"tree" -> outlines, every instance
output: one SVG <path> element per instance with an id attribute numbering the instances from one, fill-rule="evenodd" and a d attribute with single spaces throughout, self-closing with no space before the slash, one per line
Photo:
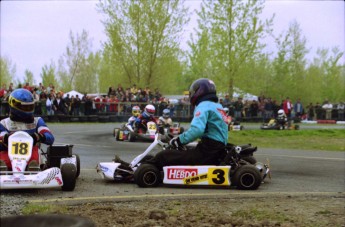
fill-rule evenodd
<path id="1" fill-rule="evenodd" d="M 183 65 L 179 60 L 181 53 L 179 46 L 179 41 L 183 31 L 183 26 L 190 20 L 187 16 L 188 11 L 183 5 L 183 1 L 179 0 L 165 1 L 150 0 L 146 1 L 137 1 L 133 0 L 121 1 L 104 0 L 98 5 L 101 12 L 105 14 L 107 18 L 104 22 L 109 41 L 106 43 L 102 58 L 108 66 L 103 65 L 100 77 L 100 83 L 103 84 L 102 80 L 109 80 L 109 76 L 115 80 L 120 80 L 129 86 L 135 83 L 141 86 L 145 86 L 161 88 L 164 84 L 165 93 L 176 89 L 176 78 L 181 77 Z M 172 83 L 166 86 L 167 82 Z"/>
<path id="2" fill-rule="evenodd" d="M 93 61 L 95 55 L 91 53 L 92 42 L 88 37 L 88 33 L 84 29 L 80 35 L 77 32 L 76 37 L 70 30 L 70 44 L 67 44 L 66 51 L 62 57 L 60 57 L 58 65 L 58 75 L 60 78 L 61 83 L 61 87 L 63 91 L 69 91 L 73 89 L 83 92 L 94 92 L 92 91 L 86 91 L 89 86 L 87 84 L 97 84 L 97 65 L 93 65 L 98 61 Z"/>
<path id="3" fill-rule="evenodd" d="M 41 76 L 42 80 L 42 84 L 47 87 L 49 84 L 53 84 L 56 88 L 60 86 L 58 86 L 58 80 L 57 82 L 55 71 L 56 71 L 56 67 L 53 60 L 49 66 L 45 64 L 42 68 Z"/>
<path id="4" fill-rule="evenodd" d="M 30 70 L 26 69 L 24 73 L 25 74 L 24 83 L 29 83 L 31 85 L 35 84 L 35 80 L 34 79 L 33 74 Z"/>
<path id="5" fill-rule="evenodd" d="M 14 65 L 12 65 L 12 63 L 10 59 L 6 57 L 0 57 L 0 77 L 1 85 L 3 84 L 7 84 L 12 83 L 15 77 L 16 70 L 16 66 Z"/>
<path id="6" fill-rule="evenodd" d="M 200 32 L 196 34 L 200 39 L 206 37 L 205 32 L 209 33 L 209 39 L 205 39 L 209 46 L 207 60 L 194 55 L 191 57 L 198 59 L 191 59 L 190 63 L 201 61 L 205 61 L 212 65 L 212 71 L 208 77 L 214 79 L 220 89 L 226 91 L 232 96 L 235 86 L 244 85 L 239 83 L 243 77 L 248 76 L 242 72 L 249 66 L 249 63 L 258 56 L 265 45 L 259 42 L 270 32 L 270 28 L 272 24 L 273 18 L 264 22 L 259 19 L 259 14 L 263 11 L 264 3 L 261 1 L 248 1 L 226 0 L 211 1 L 203 0 L 201 10 L 198 14 L 200 19 L 198 22 Z M 197 45 L 204 45 L 206 43 L 198 41 Z M 206 66 L 209 68 L 208 63 Z"/>

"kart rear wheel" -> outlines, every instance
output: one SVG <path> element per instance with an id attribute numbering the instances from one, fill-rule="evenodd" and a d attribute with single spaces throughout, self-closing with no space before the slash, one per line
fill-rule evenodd
<path id="1" fill-rule="evenodd" d="M 156 187 L 161 183 L 161 179 L 160 172 L 158 169 L 158 168 L 151 164 L 141 164 L 134 173 L 134 182 L 140 187 Z"/>
<path id="2" fill-rule="evenodd" d="M 80 174 L 80 158 L 78 154 L 74 154 L 76 158 L 76 168 L 77 170 L 76 174 L 76 178 L 78 178 Z"/>
<path id="3" fill-rule="evenodd" d="M 61 166 L 61 173 L 63 182 L 63 186 L 61 187 L 63 191 L 73 191 L 75 187 L 76 183 L 76 179 L 77 169 L 75 165 L 71 163 L 66 163 Z"/>
<path id="4" fill-rule="evenodd" d="M 233 178 L 232 179 L 233 183 L 238 189 L 243 190 L 256 190 L 261 184 L 262 180 L 261 175 L 259 171 L 255 166 L 251 165 L 243 165 L 238 168 L 234 174 Z"/>
<path id="5" fill-rule="evenodd" d="M 296 125 L 294 126 L 295 130 L 299 130 L 299 125 Z"/>

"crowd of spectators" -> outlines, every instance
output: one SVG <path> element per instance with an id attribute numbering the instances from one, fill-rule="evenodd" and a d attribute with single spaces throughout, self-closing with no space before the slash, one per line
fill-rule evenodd
<path id="1" fill-rule="evenodd" d="M 311 103 L 306 107 L 302 104 L 301 99 L 297 99 L 294 103 L 288 97 L 280 102 L 271 99 L 264 96 L 259 96 L 257 100 L 243 100 L 241 97 L 230 99 L 227 94 L 224 98 L 220 99 L 220 103 L 225 107 L 229 107 L 229 115 L 230 115 L 239 120 L 243 118 L 259 118 L 265 121 L 277 117 L 277 113 L 279 109 L 283 109 L 287 116 L 292 119 L 308 120 L 310 121 L 324 119 L 328 120 L 332 119 L 342 121 L 345 119 L 344 112 L 345 103 L 341 102 L 336 104 L 332 104 L 326 99 L 322 104 L 318 103 L 315 104 Z"/>
<path id="2" fill-rule="evenodd" d="M 139 105 L 142 110 L 147 103 L 153 104 L 156 108 L 158 117 L 162 115 L 162 111 L 167 108 L 170 109 L 171 116 L 189 117 L 192 113 L 188 97 L 184 97 L 173 102 L 163 96 L 157 88 L 152 91 L 149 87 L 141 88 L 137 88 L 136 83 L 125 89 L 119 83 L 117 87 L 109 86 L 108 93 L 95 95 L 89 94 L 71 96 L 55 89 L 54 85 L 50 84 L 46 87 L 41 83 L 37 86 L 33 86 L 27 83 L 23 86 L 17 86 L 27 89 L 33 93 L 36 102 L 35 115 L 71 115 L 75 116 L 86 115 L 101 114 L 130 115 L 132 106 Z M 279 109 L 283 109 L 289 118 L 297 118 L 304 120 L 331 119 L 344 121 L 344 102 L 333 104 L 326 100 L 321 104 L 319 103 L 304 106 L 299 98 L 294 103 L 288 97 L 280 102 L 264 96 L 259 96 L 257 100 L 244 100 L 240 97 L 230 99 L 228 95 L 219 99 L 219 101 L 223 106 L 229 108 L 229 115 L 239 120 L 244 118 L 251 119 L 262 119 L 265 121 L 276 117 Z M 8 115 L 9 109 L 7 102 L 8 95 L 14 90 L 13 82 L 8 85 L 3 84 L 0 91 L 1 110 L 0 111 L 1 115 Z"/>

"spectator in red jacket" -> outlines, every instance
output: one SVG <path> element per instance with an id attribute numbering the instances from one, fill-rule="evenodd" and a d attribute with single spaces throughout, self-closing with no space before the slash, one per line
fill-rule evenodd
<path id="1" fill-rule="evenodd" d="M 290 100 L 288 96 L 285 101 L 283 103 L 283 108 L 285 113 L 288 118 L 292 117 L 291 116 L 291 112 L 293 108 L 293 105 Z"/>

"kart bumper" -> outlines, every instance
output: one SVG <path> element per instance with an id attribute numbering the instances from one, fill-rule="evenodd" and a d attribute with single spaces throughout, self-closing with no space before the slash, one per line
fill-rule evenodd
<path id="1" fill-rule="evenodd" d="M 102 179 L 110 180 L 114 180 L 116 176 L 115 177 L 115 173 L 116 169 L 120 166 L 120 163 L 110 162 L 101 162 L 96 166 L 96 170 L 98 174 L 102 177 Z"/>
<path id="2" fill-rule="evenodd" d="M 41 172 L 30 172 L 14 173 L 11 171 L 7 171 L 1 172 L 8 175 L 0 175 L 0 189 L 30 189 L 49 188 L 62 187 L 63 183 L 61 172 L 59 168 L 54 167 Z M 32 175 L 26 175 L 30 173 Z"/>

